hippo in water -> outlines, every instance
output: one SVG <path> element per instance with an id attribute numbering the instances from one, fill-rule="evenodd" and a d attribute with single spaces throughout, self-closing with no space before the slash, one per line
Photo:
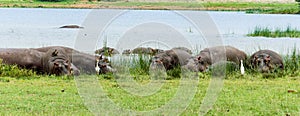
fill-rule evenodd
<path id="1" fill-rule="evenodd" d="M 46 74 L 64 75 L 70 75 L 72 74 L 71 69 L 71 63 L 70 59 L 64 49 L 60 48 L 52 48 L 54 49 L 49 49 L 43 56 L 41 62 L 43 69 Z"/>
<path id="2" fill-rule="evenodd" d="M 64 25 L 66 26 L 62 26 L 58 28 L 75 28 L 73 29 L 78 28 L 84 28 L 77 25 Z"/>
<path id="3" fill-rule="evenodd" d="M 127 49 L 122 52 L 122 54 L 127 54 L 125 55 L 132 54 L 139 54 L 152 55 L 152 56 L 157 54 L 161 52 L 163 52 L 163 50 L 159 49 L 152 48 L 148 47 L 147 48 L 145 47 L 139 47 L 132 50 L 128 49 Z"/>
<path id="4" fill-rule="evenodd" d="M 284 66 L 282 57 L 277 53 L 273 51 L 269 50 L 260 50 L 251 55 L 250 59 L 250 63 L 253 69 L 254 68 L 259 68 L 257 69 L 261 72 L 270 72 L 274 70 L 279 68 L 280 69 L 284 69 Z"/>
<path id="5" fill-rule="evenodd" d="M 116 49 L 108 47 L 104 47 L 95 51 L 95 54 L 102 54 L 107 56 L 111 56 L 115 54 L 119 54 L 119 50 L 118 52 Z"/>
<path id="6" fill-rule="evenodd" d="M 158 53 L 163 51 L 163 50 L 151 48 L 150 47 L 144 48 L 146 47 L 139 47 L 134 49 L 130 52 L 133 54 L 143 54 L 154 55 Z"/>
<path id="7" fill-rule="evenodd" d="M 215 46 L 217 47 L 212 47 L 203 49 L 199 54 L 194 57 L 191 58 L 186 61 L 187 62 L 185 67 L 193 71 L 199 71 L 203 72 L 205 71 L 213 64 L 220 61 L 230 61 L 236 63 L 237 65 L 241 64 L 242 59 L 243 60 L 245 61 L 247 57 L 247 56 L 244 52 L 239 50 L 236 48 L 229 46 Z M 226 59 L 221 59 L 224 58 L 225 58 L 226 55 Z M 221 56 L 224 55 L 224 57 Z M 213 60 L 211 59 L 214 58 Z"/>
<path id="8" fill-rule="evenodd" d="M 150 67 L 153 68 L 160 67 L 161 69 L 162 65 L 166 70 L 170 70 L 175 68 L 176 66 L 180 66 L 185 65 L 185 60 L 191 57 L 191 55 L 187 52 L 183 50 L 179 49 L 170 49 L 172 50 L 167 50 L 163 52 L 156 54 L 152 59 Z"/>
<path id="9" fill-rule="evenodd" d="M 190 54 L 192 54 L 192 51 L 189 49 L 185 47 L 175 47 L 171 49 L 180 49 L 185 51 L 189 53 Z"/>

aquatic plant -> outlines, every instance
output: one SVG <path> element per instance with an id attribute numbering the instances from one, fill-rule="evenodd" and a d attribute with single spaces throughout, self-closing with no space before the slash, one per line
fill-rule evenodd
<path id="1" fill-rule="evenodd" d="M 300 30 L 296 29 L 298 28 L 293 28 L 290 26 L 288 26 L 288 27 L 284 29 L 276 28 L 275 30 L 267 27 L 262 27 L 256 26 L 254 30 L 255 31 L 253 31 L 249 34 L 246 35 L 249 36 L 259 36 L 275 38 L 282 37 L 283 37 L 300 38 Z"/>

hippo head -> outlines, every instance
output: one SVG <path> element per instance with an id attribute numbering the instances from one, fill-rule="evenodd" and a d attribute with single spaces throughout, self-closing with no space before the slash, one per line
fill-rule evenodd
<path id="1" fill-rule="evenodd" d="M 51 74 L 60 75 L 71 75 L 71 65 L 69 61 L 70 60 L 56 59 L 53 61 L 49 62 L 49 66 Z"/>
<path id="2" fill-rule="evenodd" d="M 170 61 L 171 61 L 171 57 L 167 56 L 163 57 L 160 57 L 154 56 L 152 59 L 150 66 L 151 69 L 164 69 L 168 70 L 172 65 Z"/>
<path id="3" fill-rule="evenodd" d="M 50 49 L 43 57 L 43 63 L 42 63 L 45 70 L 45 73 L 59 75 L 71 75 L 71 63 L 69 59 L 65 54 L 65 51 L 61 49 Z"/>
<path id="4" fill-rule="evenodd" d="M 271 70 L 271 66 L 270 63 L 271 59 L 270 55 L 266 54 L 260 54 L 255 56 L 254 55 L 253 64 L 256 68 L 257 67 L 260 72 L 268 72 Z"/>
<path id="5" fill-rule="evenodd" d="M 199 71 L 204 72 L 208 70 L 211 63 L 209 59 L 205 57 L 201 56 L 198 56 L 195 60 L 195 65 L 198 67 Z"/>
<path id="6" fill-rule="evenodd" d="M 101 55 L 97 57 L 96 56 L 96 60 L 95 69 L 98 74 L 105 74 L 115 72 L 115 71 L 111 66 L 109 61 L 108 58 L 107 58 L 102 55 Z"/>

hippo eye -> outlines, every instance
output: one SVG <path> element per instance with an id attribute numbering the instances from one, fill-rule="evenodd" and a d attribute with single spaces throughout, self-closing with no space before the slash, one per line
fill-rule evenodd
<path id="1" fill-rule="evenodd" d="M 202 61 L 201 60 L 200 64 L 204 65 L 204 62 Z"/>

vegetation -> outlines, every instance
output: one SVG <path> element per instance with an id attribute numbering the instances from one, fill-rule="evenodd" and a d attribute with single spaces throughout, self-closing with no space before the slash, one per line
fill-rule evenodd
<path id="1" fill-rule="evenodd" d="M 208 115 L 296 115 L 299 113 L 300 95 L 299 90 L 300 72 L 299 68 L 300 64 L 300 56 L 295 48 L 290 55 L 284 58 L 285 70 L 267 74 L 261 74 L 252 69 L 247 69 L 245 75 L 241 75 L 239 72 L 229 65 L 227 75 L 224 81 L 224 86 L 214 106 L 209 110 Z M 1 74 L 0 79 L 0 115 L 93 115 L 85 106 L 83 101 L 77 91 L 76 84 L 72 77 L 39 75 L 35 74 L 28 70 L 20 69 L 13 65 L 7 65 L 1 64 L 0 70 Z M 133 95 L 123 90 L 115 75 L 110 74 L 106 75 L 99 75 L 98 80 L 106 94 L 114 103 L 123 108 L 138 111 L 147 111 L 159 108 L 174 97 L 179 88 L 179 84 L 182 80 L 178 78 L 172 78 L 173 75 L 179 73 L 175 70 L 173 73 L 168 75 L 170 80 L 166 80 L 161 88 L 154 95 L 144 96 Z M 205 95 L 211 80 L 210 76 L 211 72 L 206 73 L 198 73 L 199 80 L 196 93 L 189 105 L 183 112 L 182 115 L 198 115 L 200 106 Z M 150 81 L 149 75 L 144 71 L 148 69 L 149 59 L 146 57 L 139 56 L 133 63 L 126 62 L 131 64 L 131 73 L 138 83 L 145 84 Z"/>
<path id="2" fill-rule="evenodd" d="M 31 0 L 25 1 L 14 1 L 9 0 L 5 1 L 1 1 L 0 7 L 25 7 L 34 8 L 38 7 L 49 8 L 109 8 L 140 9 L 164 10 L 202 10 L 225 11 L 245 11 L 248 13 L 272 13 L 291 14 L 299 13 L 299 9 L 297 3 L 268 3 L 246 2 L 136 2 L 117 0 L 91 0 L 87 1 L 67 0 L 43 0 L 29 1 Z"/>
<path id="3" fill-rule="evenodd" d="M 295 28 L 294 29 L 289 26 L 285 29 L 280 29 L 278 28 L 273 31 L 274 30 L 267 27 L 263 28 L 264 27 L 255 27 L 254 31 L 251 33 L 247 35 L 249 36 L 259 36 L 270 37 L 274 38 L 283 37 L 300 38 L 300 30 L 299 30 Z"/>

